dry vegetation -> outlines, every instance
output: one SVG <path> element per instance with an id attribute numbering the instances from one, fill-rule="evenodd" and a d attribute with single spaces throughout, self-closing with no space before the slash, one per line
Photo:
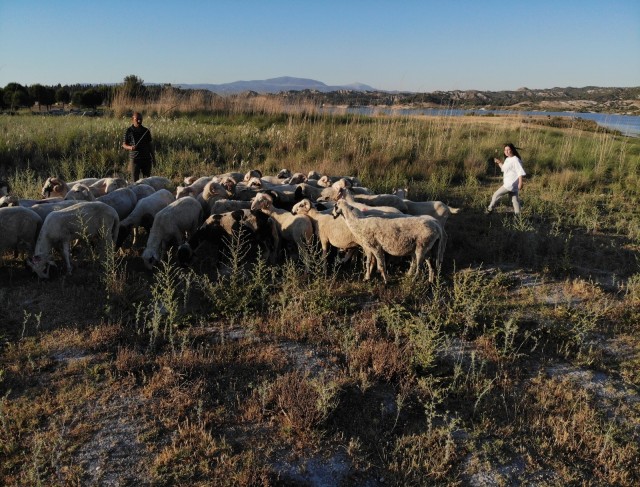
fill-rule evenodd
<path id="1" fill-rule="evenodd" d="M 356 175 L 379 193 L 407 184 L 413 199 L 442 199 L 464 211 L 449 219 L 446 261 L 435 283 L 403 278 L 407 262 L 393 262 L 388 287 L 378 279 L 364 284 L 361 260 L 341 267 L 325 262 L 315 246 L 304 250 L 301 261 L 269 266 L 246 254 L 243 241 L 230 242 L 218 265 L 203 251 L 190 270 L 166 261 L 152 273 L 143 272 L 138 247 L 97 258 L 89 248 L 76 248 L 74 274 L 38 282 L 12 252 L 3 253 L 0 268 L 0 484 L 15 485 L 637 485 L 640 481 L 640 286 L 639 141 L 603 132 L 586 132 L 577 127 L 542 127 L 509 117 L 414 118 L 329 116 L 253 108 L 184 115 L 144 107 L 159 151 L 155 173 L 177 180 L 188 174 L 204 175 L 257 167 L 270 174 L 282 169 Z M 124 172 L 125 157 L 118 149 L 127 118 L 84 119 L 19 116 L 0 118 L 0 173 L 22 197 L 35 197 L 46 176 L 79 177 Z M 486 161 L 508 140 L 521 147 L 528 174 L 522 218 L 515 219 L 505 204 L 489 217 L 481 213 L 499 180 Z"/>

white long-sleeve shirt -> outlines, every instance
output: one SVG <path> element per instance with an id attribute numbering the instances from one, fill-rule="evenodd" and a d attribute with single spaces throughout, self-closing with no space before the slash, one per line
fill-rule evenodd
<path id="1" fill-rule="evenodd" d="M 521 162 L 519 158 L 515 156 L 507 157 L 501 167 L 503 174 L 503 186 L 510 190 L 517 189 L 519 177 L 526 175 Z"/>

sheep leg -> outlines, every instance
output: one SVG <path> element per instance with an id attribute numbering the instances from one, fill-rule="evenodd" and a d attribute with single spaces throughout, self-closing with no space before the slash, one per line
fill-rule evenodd
<path id="1" fill-rule="evenodd" d="M 427 258 L 425 259 L 429 270 L 429 282 L 432 283 L 434 279 L 434 271 L 431 263 L 429 258 Z"/>
<path id="2" fill-rule="evenodd" d="M 384 252 L 383 253 L 382 249 L 376 248 L 373 252 L 377 266 L 377 270 L 381 275 L 385 284 L 387 283 L 386 268 L 386 264 Z"/>
<path id="3" fill-rule="evenodd" d="M 63 242 L 62 247 L 62 251 L 65 264 L 66 272 L 69 276 L 70 274 L 71 276 L 72 268 L 70 260 L 70 249 L 71 245 L 69 240 L 67 240 Z"/>

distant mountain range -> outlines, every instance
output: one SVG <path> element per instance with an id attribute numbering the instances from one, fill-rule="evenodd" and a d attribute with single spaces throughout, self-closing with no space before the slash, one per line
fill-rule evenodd
<path id="1" fill-rule="evenodd" d="M 219 84 L 176 84 L 175 86 L 184 89 L 202 89 L 211 91 L 220 94 L 230 94 L 251 91 L 259 93 L 277 93 L 289 91 L 298 91 L 311 90 L 325 93 L 342 90 L 359 91 L 380 91 L 368 85 L 356 82 L 348 85 L 331 86 L 317 80 L 285 76 L 263 80 L 237 81 L 229 83 Z"/>

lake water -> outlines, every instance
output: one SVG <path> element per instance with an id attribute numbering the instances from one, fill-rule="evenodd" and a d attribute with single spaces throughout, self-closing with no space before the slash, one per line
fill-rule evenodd
<path id="1" fill-rule="evenodd" d="M 570 112 L 524 111 L 494 110 L 441 109 L 390 108 L 382 107 L 350 107 L 346 108 L 326 107 L 322 110 L 328 113 L 345 113 L 367 115 L 382 114 L 400 116 L 418 115 L 437 116 L 462 116 L 471 114 L 482 115 L 490 114 L 505 115 L 528 116 L 567 117 L 581 118 L 588 120 L 593 120 L 602 127 L 618 130 L 624 135 L 636 137 L 640 136 L 640 116 L 594 113 Z"/>

